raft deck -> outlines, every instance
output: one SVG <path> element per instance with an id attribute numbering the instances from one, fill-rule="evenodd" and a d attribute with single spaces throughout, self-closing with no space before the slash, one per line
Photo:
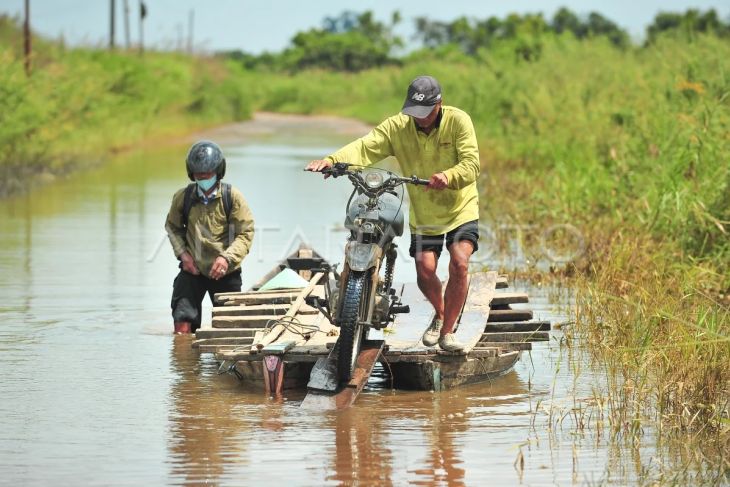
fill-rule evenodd
<path id="1" fill-rule="evenodd" d="M 192 346 L 204 353 L 214 353 L 222 368 L 227 368 L 243 380 L 276 394 L 287 388 L 306 387 L 314 364 L 330 357 L 340 329 L 333 326 L 321 312 L 305 303 L 307 296 L 324 297 L 323 275 L 312 270 L 321 266 L 323 259 L 311 249 L 303 248 L 273 269 L 255 288 L 287 266 L 309 280 L 308 286 L 296 289 L 269 291 L 250 290 L 242 293 L 223 293 L 215 296 L 212 327 L 199 329 Z M 508 288 L 507 278 L 492 272 L 471 274 L 467 299 L 458 322 L 457 338 L 468 347 L 464 353 L 445 352 L 437 347 L 425 347 L 420 342 L 421 335 L 433 317 L 433 309 L 414 284 L 398 286 L 402 291 L 402 303 L 410 305 L 411 313 L 398 315 L 394 323 L 383 332 L 371 331 L 369 339 L 380 339 L 385 341 L 374 360 L 379 360 L 389 372 L 395 388 L 439 390 L 489 379 L 509 371 L 525 350 L 531 350 L 531 342 L 549 340 L 550 322 L 534 320 L 530 309 L 513 309 L 511 305 L 529 303 L 528 294 L 503 291 Z M 360 390 L 364 384 L 361 377 L 360 383 L 350 385 Z"/>

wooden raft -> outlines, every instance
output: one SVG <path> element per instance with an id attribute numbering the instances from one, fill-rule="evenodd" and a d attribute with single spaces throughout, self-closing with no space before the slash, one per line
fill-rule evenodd
<path id="1" fill-rule="evenodd" d="M 339 331 L 316 309 L 304 303 L 308 296 L 324 297 L 324 287 L 321 283 L 324 273 L 311 271 L 313 265 L 321 265 L 323 260 L 309 248 L 300 248 L 298 252 L 276 267 L 254 287 L 258 287 L 286 267 L 298 267 L 298 274 L 308 280 L 308 285 L 302 288 L 266 291 L 250 290 L 245 292 L 221 293 L 215 295 L 211 327 L 198 329 L 192 346 L 204 353 L 213 353 L 220 355 L 245 353 L 255 357 L 260 362 L 245 374 L 250 381 L 250 374 L 256 375 L 255 381 L 263 382 L 266 391 L 278 395 L 285 387 L 302 379 L 295 373 L 290 373 L 284 378 L 285 363 L 282 356 L 295 346 L 321 347 L 324 351 L 327 340 L 336 340 Z M 302 376 L 309 374 L 306 366 L 302 371 Z"/>
<path id="2" fill-rule="evenodd" d="M 550 322 L 534 320 L 530 309 L 513 309 L 511 305 L 528 303 L 528 294 L 502 291 L 508 287 L 507 278 L 491 273 L 477 273 L 471 277 L 469 293 L 456 331 L 461 342 L 469 344 L 467 354 L 445 352 L 436 347 L 427 348 L 420 344 L 420 337 L 433 316 L 433 309 L 414 284 L 404 286 L 402 301 L 411 306 L 411 313 L 400 315 L 384 335 L 385 347 L 379 359 L 391 370 L 395 387 L 438 390 L 487 379 L 509 371 L 523 351 L 530 350 L 532 342 L 549 340 Z M 264 328 L 273 319 L 286 315 L 303 289 L 284 292 L 251 292 L 217 296 L 218 306 L 214 308 L 212 328 L 198 330 L 195 344 L 201 351 L 215 353 L 218 360 L 232 366 L 243 380 L 267 387 L 267 365 L 262 353 L 250 347 L 263 336 Z M 339 330 L 314 308 L 302 304 L 293 315 L 307 323 L 317 324 L 321 332 L 294 341 L 295 336 L 281 335 L 267 346 L 279 357 L 281 368 L 270 373 L 285 373 L 281 388 L 306 387 L 311 369 L 319 358 L 327 356 L 337 339 Z M 311 293 L 322 297 L 322 285 L 315 285 Z"/>

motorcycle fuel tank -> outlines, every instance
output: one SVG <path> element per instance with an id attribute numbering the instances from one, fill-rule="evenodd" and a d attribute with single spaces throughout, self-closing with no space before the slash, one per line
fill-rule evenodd
<path id="1" fill-rule="evenodd" d="M 382 229 L 385 234 L 389 233 L 393 236 L 402 236 L 404 228 L 403 206 L 401 198 L 392 194 L 387 193 L 380 196 L 378 200 L 377 210 L 378 218 Z M 345 227 L 350 230 L 357 231 L 357 227 L 354 223 L 355 219 L 363 217 L 370 214 L 366 209 L 368 198 L 365 194 L 361 194 L 354 197 L 347 211 L 347 216 L 345 222 Z"/>

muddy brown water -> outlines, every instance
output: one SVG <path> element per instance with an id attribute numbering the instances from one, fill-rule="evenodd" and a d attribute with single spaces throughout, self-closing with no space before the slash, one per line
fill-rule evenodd
<path id="1" fill-rule="evenodd" d="M 162 228 L 172 193 L 187 183 L 182 163 L 187 145 L 123 155 L 99 169 L 52 183 L 25 195 L 0 202 L 0 388 L 0 485 L 245 485 L 262 481 L 275 485 L 557 485 L 610 483 L 619 486 L 655 476 L 662 468 L 654 459 L 663 455 L 647 432 L 641 447 L 618 444 L 592 430 L 576 431 L 568 414 L 558 427 L 545 411 L 548 404 L 564 412 L 590 397 L 606 383 L 600 372 L 570 367 L 560 330 L 548 343 L 537 343 L 508 374 L 493 381 L 443 392 L 393 391 L 378 373 L 351 409 L 336 414 L 299 410 L 303 392 L 290 392 L 281 400 L 269 399 L 227 375 L 218 375 L 214 358 L 191 350 L 189 337 L 172 337 L 168 303 L 176 265 Z M 227 127 L 204 135 L 220 140 L 229 159 L 227 179 L 242 190 L 255 214 L 258 229 L 255 244 L 244 266 L 244 284 L 252 284 L 302 239 L 338 263 L 346 237 L 340 225 L 349 189 L 345 181 L 326 181 L 300 170 L 306 161 L 322 156 L 367 128 L 354 122 L 263 116 L 251 123 Z M 517 285 L 529 292 L 536 318 L 565 322 L 571 293 L 558 293 Z M 402 257 L 396 279 L 413 279 L 412 263 Z"/>

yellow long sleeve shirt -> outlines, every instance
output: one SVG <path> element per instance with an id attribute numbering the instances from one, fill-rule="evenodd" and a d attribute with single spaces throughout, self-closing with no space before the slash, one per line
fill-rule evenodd
<path id="1" fill-rule="evenodd" d="M 436 173 L 443 172 L 449 181 L 445 190 L 427 190 L 423 186 L 406 185 L 411 202 L 410 209 L 410 227 L 412 232 L 425 235 L 437 235 L 445 233 L 465 223 L 479 218 L 478 190 L 476 182 L 480 172 L 478 148 L 475 131 L 469 115 L 455 107 L 443 106 L 440 124 L 428 134 L 418 129 L 413 118 L 401 113 L 388 118 L 363 137 L 352 142 L 326 158 L 332 162 L 344 162 L 368 166 L 391 156 L 397 158 L 403 176 L 415 175 L 426 180 Z"/>

